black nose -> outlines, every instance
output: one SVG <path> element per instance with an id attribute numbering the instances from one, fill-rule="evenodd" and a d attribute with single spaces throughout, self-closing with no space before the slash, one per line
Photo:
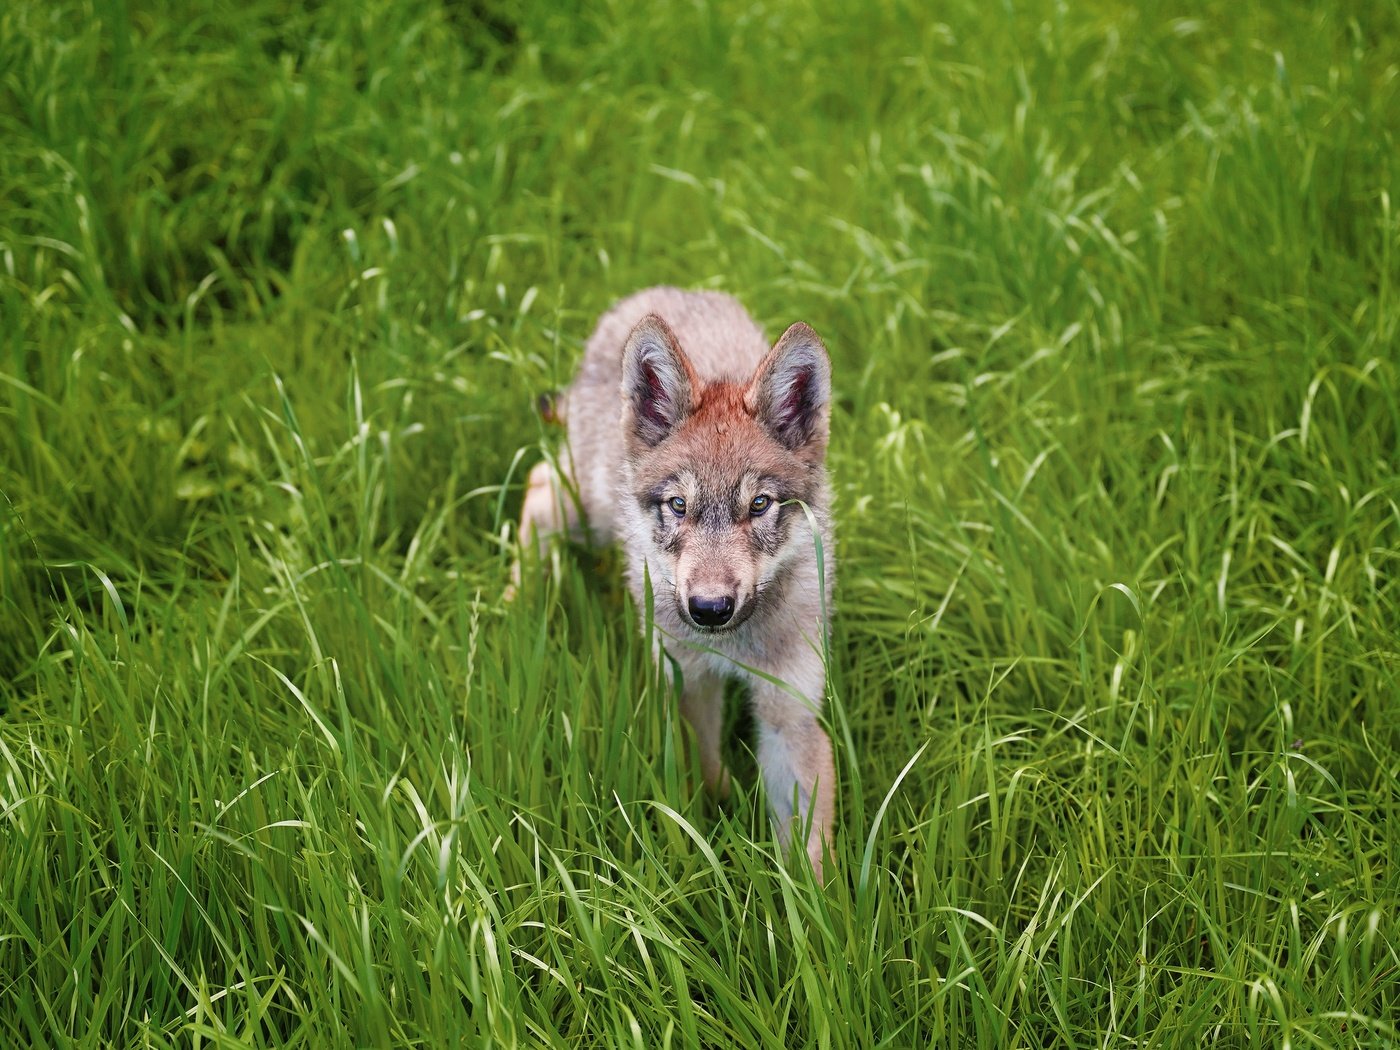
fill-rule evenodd
<path id="1" fill-rule="evenodd" d="M 731 619 L 734 609 L 734 600 L 731 596 L 713 597 L 692 596 L 688 603 L 690 616 L 697 625 L 705 627 L 716 627 L 723 626 Z"/>

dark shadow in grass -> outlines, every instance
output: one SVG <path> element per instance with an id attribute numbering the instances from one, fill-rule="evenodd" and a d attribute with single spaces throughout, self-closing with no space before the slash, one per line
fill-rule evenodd
<path id="1" fill-rule="evenodd" d="M 494 51 L 513 51 L 519 40 L 519 24 L 513 17 L 514 6 L 498 0 L 444 0 L 442 7 L 444 18 L 461 32 L 463 40 L 471 54 L 479 61 L 483 61 Z"/>

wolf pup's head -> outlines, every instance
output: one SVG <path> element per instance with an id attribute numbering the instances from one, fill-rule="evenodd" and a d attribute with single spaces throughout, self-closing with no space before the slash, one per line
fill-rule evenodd
<path id="1" fill-rule="evenodd" d="M 666 321 L 652 313 L 635 326 L 623 350 L 622 417 L 632 486 L 628 495 L 642 510 L 636 539 L 643 543 L 658 595 L 669 585 L 681 620 L 701 632 L 733 631 L 752 615 L 789 561 L 812 547 L 802 508 L 789 501 L 815 502 L 825 490 L 824 460 L 829 430 L 830 366 L 826 349 L 814 330 L 802 323 L 791 325 L 749 377 L 707 382 L 700 379 Z"/>

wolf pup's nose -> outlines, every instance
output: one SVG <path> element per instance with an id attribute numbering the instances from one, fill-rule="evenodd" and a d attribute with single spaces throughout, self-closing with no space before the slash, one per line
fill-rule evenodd
<path id="1" fill-rule="evenodd" d="M 730 620 L 734 611 L 734 600 L 731 596 L 713 597 L 692 596 L 688 603 L 690 616 L 697 625 L 704 627 L 721 627 Z"/>

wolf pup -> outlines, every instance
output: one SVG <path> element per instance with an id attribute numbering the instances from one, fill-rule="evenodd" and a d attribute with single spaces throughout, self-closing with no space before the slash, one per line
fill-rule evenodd
<path id="1" fill-rule="evenodd" d="M 624 548 L 631 594 L 643 608 L 650 585 L 660 644 L 682 669 L 681 709 L 696 735 L 704 785 L 717 796 L 727 795 L 729 776 L 720 754 L 724 679 L 748 681 L 758 730 L 757 753 L 780 846 L 788 850 L 795 830 L 807 829 L 806 852 L 819 879 L 833 826 L 835 781 L 831 744 L 819 721 L 826 681 L 822 652 L 833 579 L 830 494 L 825 462 L 829 426 L 830 366 L 825 346 L 811 327 L 793 324 L 770 349 L 760 328 L 737 301 L 726 295 L 658 287 L 635 294 L 604 314 L 589 341 L 576 379 L 555 406 L 568 431 L 567 447 L 554 465 L 542 461 L 530 474 L 520 530 L 521 547 L 531 546 L 546 532 L 567 531 L 602 543 L 617 538 Z M 810 519 L 798 501 L 810 508 L 826 558 L 820 573 Z"/>

